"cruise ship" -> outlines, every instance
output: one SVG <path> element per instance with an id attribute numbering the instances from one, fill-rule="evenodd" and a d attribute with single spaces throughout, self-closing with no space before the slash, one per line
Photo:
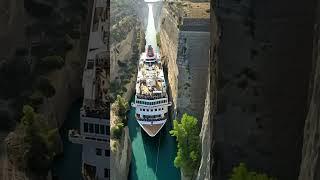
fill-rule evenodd
<path id="1" fill-rule="evenodd" d="M 74 143 L 82 145 L 82 179 L 87 180 L 110 180 L 110 102 L 107 95 L 110 84 L 109 81 L 110 77 L 109 72 L 110 71 L 109 60 L 108 34 L 109 28 L 108 18 L 109 18 L 108 0 L 94 0 L 92 13 L 91 24 L 86 61 L 83 74 L 82 85 L 83 89 L 84 89 L 83 102 L 80 112 L 80 130 L 69 130 L 69 140 Z"/>
<path id="2" fill-rule="evenodd" d="M 138 72 L 136 84 L 136 88 L 135 101 L 131 105 L 136 108 L 136 112 L 135 116 L 137 121 L 143 130 L 151 137 L 155 137 L 165 124 L 168 118 L 168 107 L 172 105 L 168 100 L 167 88 L 163 70 L 162 64 L 159 53 L 156 53 L 151 45 L 149 45 L 144 53 L 141 54 L 138 66 Z"/>

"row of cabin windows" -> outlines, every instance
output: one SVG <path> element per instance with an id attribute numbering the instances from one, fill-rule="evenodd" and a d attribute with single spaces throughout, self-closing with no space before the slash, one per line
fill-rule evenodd
<path id="1" fill-rule="evenodd" d="M 140 108 L 140 111 L 147 111 L 147 112 L 151 111 L 151 112 L 155 111 L 159 111 L 164 110 L 164 108 L 152 109 L 148 110 L 150 109 L 146 109 Z"/>
<path id="2" fill-rule="evenodd" d="M 87 133 L 92 133 L 106 135 L 110 135 L 110 130 L 109 126 L 97 124 L 88 123 L 84 123 L 84 132 Z"/>
<path id="3" fill-rule="evenodd" d="M 98 148 L 96 148 L 96 155 L 98 156 L 102 156 L 102 149 Z M 105 150 L 104 152 L 104 156 L 109 157 L 110 157 L 110 150 Z"/>
<path id="4" fill-rule="evenodd" d="M 137 100 L 137 103 L 140 104 L 151 105 L 155 105 L 163 103 L 167 103 L 167 100 L 156 101 L 154 102 L 141 101 Z"/>
<path id="5" fill-rule="evenodd" d="M 105 178 L 109 178 L 110 176 L 110 169 L 104 169 L 104 176 Z"/>
<path id="6" fill-rule="evenodd" d="M 161 115 L 143 115 L 144 118 L 161 118 Z"/>

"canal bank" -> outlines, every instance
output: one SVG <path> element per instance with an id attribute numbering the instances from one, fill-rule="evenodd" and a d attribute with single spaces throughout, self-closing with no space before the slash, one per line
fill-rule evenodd
<path id="1" fill-rule="evenodd" d="M 60 134 L 63 144 L 63 154 L 55 159 L 52 170 L 53 176 L 53 180 L 81 180 L 81 160 L 82 146 L 78 144 L 74 144 L 68 140 L 68 130 L 71 129 L 79 129 L 80 125 L 80 109 L 82 102 L 82 100 L 77 100 L 77 101 L 73 103 L 68 112 L 67 117 L 64 122 L 60 130 Z"/>

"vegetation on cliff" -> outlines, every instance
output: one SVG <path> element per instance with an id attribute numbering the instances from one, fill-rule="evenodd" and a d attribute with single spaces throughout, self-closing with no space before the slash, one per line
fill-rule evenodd
<path id="1" fill-rule="evenodd" d="M 43 116 L 35 112 L 33 108 L 26 104 L 23 108 L 23 115 L 19 124 L 16 128 L 14 132 L 10 133 L 8 137 L 7 144 L 9 160 L 14 164 L 21 170 L 27 171 L 29 173 L 35 173 L 41 175 L 46 175 L 51 165 L 53 158 L 58 151 L 58 138 L 59 138 L 57 129 L 53 129 L 49 127 L 48 122 Z"/>
<path id="2" fill-rule="evenodd" d="M 157 46 L 160 48 L 161 47 L 160 34 L 161 33 L 157 33 L 156 36 Z"/>
<path id="3" fill-rule="evenodd" d="M 117 95 L 117 99 L 115 101 L 112 105 L 112 110 L 115 116 L 114 124 L 111 128 L 111 138 L 116 139 L 120 139 L 121 137 L 123 128 L 126 123 L 127 125 L 127 116 L 126 116 L 129 109 L 129 105 L 127 101 L 122 97 L 119 95 Z"/>
<path id="4" fill-rule="evenodd" d="M 233 168 L 233 172 L 230 177 L 229 180 L 275 180 L 275 178 L 268 177 L 266 174 L 259 173 L 251 171 L 249 171 L 244 163 L 240 163 L 239 166 Z"/>
<path id="5" fill-rule="evenodd" d="M 198 125 L 198 121 L 195 117 L 185 114 L 183 114 L 181 121 L 175 120 L 173 120 L 174 124 L 173 130 L 169 131 L 171 135 L 177 137 L 178 149 L 177 155 L 174 161 L 174 165 L 177 167 L 182 169 L 183 173 L 187 176 L 193 176 L 195 170 L 198 169 L 201 157 L 200 148 L 200 141 L 199 137 L 200 129 Z"/>
<path id="6" fill-rule="evenodd" d="M 131 59 L 127 59 L 123 61 L 117 60 L 117 64 L 119 68 L 117 72 L 117 73 L 112 74 L 117 77 L 112 81 L 110 85 L 110 94 L 109 94 L 111 101 L 114 101 L 116 96 L 119 95 L 121 96 L 129 90 L 125 87 L 125 86 L 132 81 L 132 77 L 133 78 L 135 73 L 137 73 L 137 63 L 136 63 L 139 58 L 139 55 L 141 51 L 141 41 L 145 39 L 140 36 L 144 35 L 140 32 L 142 30 L 138 29 L 137 28 L 135 36 L 134 34 L 134 36 L 136 39 L 132 45 L 131 47 L 132 51 Z"/>
<path id="7" fill-rule="evenodd" d="M 0 82 L 2 85 L 0 91 L 0 99 L 10 102 L 6 104 L 5 110 L 2 114 L 10 114 L 10 116 L 0 120 L 5 122 L 9 121 L 14 122 L 21 118 L 21 111 L 24 104 L 29 104 L 37 109 L 44 102 L 43 99 L 53 97 L 55 90 L 48 74 L 61 68 L 65 65 L 66 53 L 73 48 L 73 39 L 80 39 L 80 25 L 86 13 L 87 7 L 87 1 L 83 0 L 79 1 L 73 0 L 67 0 L 63 3 L 57 3 L 53 0 L 24 0 L 25 15 L 27 17 L 26 27 L 24 30 L 25 42 L 18 42 L 17 48 L 15 53 L 5 59 L 1 60 L 0 67 Z M 10 126 L 15 123 L 9 123 Z M 14 128 L 13 126 L 7 129 Z"/>

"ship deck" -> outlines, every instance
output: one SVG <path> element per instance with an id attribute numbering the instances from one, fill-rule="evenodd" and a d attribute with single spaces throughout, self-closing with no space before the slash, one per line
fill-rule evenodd
<path id="1" fill-rule="evenodd" d="M 148 124 L 143 124 L 141 125 L 142 127 L 148 135 L 152 137 L 156 135 L 161 129 L 165 123 L 161 124 L 152 124 L 154 125 Z"/>

